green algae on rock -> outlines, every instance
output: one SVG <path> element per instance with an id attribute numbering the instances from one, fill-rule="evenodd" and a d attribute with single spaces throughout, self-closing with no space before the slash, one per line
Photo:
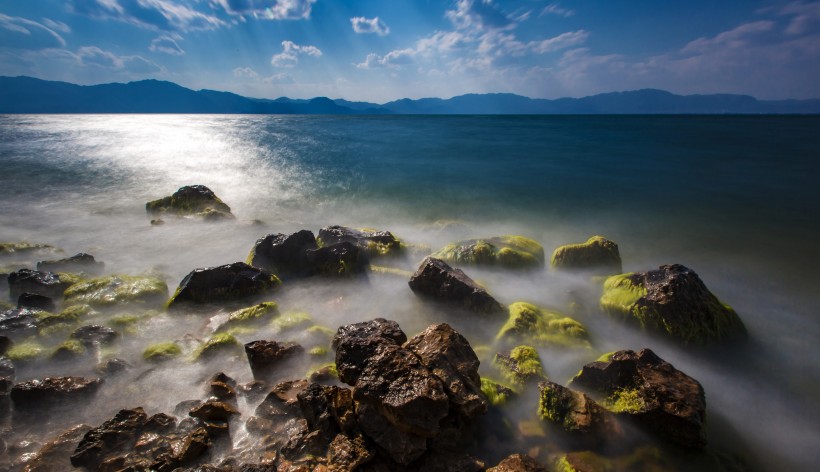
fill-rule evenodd
<path id="1" fill-rule="evenodd" d="M 20 254 L 36 252 L 55 252 L 59 250 L 53 246 L 47 244 L 31 243 L 23 241 L 19 241 L 17 242 L 0 242 L 0 256 L 8 256 L 16 254 Z"/>
<path id="2" fill-rule="evenodd" d="M 33 340 L 27 340 L 27 341 L 16 343 L 10 347 L 5 356 L 15 363 L 19 362 L 22 363 L 34 361 L 44 356 L 46 350 L 44 346 L 38 342 Z"/>
<path id="3" fill-rule="evenodd" d="M 240 353 L 242 350 L 242 346 L 233 335 L 226 333 L 216 333 L 197 349 L 192 356 L 193 360 L 202 360 L 211 358 L 220 353 Z"/>
<path id="4" fill-rule="evenodd" d="M 553 268 L 561 270 L 590 271 L 599 274 L 617 274 L 622 272 L 622 263 L 617 244 L 601 236 L 593 236 L 584 243 L 572 244 L 561 246 L 555 249 L 550 260 L 550 264 Z"/>
<path id="5" fill-rule="evenodd" d="M 496 340 L 516 344 L 524 343 L 541 347 L 553 346 L 562 347 L 578 347 L 589 348 L 588 334 L 584 326 L 579 322 L 558 312 L 547 310 L 525 302 L 512 303 L 508 308 L 509 318 L 496 335 Z"/>
<path id="6" fill-rule="evenodd" d="M 207 219 L 218 219 L 233 218 L 230 207 L 220 199 L 205 185 L 183 186 L 172 195 L 146 203 L 145 209 L 152 216 L 170 215 L 185 216 L 197 215 Z"/>
<path id="7" fill-rule="evenodd" d="M 521 236 L 507 235 L 503 236 L 481 239 L 464 240 L 448 245 L 431 255 L 431 257 L 456 265 L 469 265 L 499 267 L 510 269 L 529 269 L 543 267 L 545 263 L 545 257 L 543 248 L 537 241 Z"/>
<path id="8" fill-rule="evenodd" d="M 67 361 L 79 358 L 84 356 L 87 354 L 87 350 L 83 343 L 75 339 L 69 339 L 56 348 L 51 354 L 50 359 L 60 361 Z"/>
<path id="9" fill-rule="evenodd" d="M 641 446 L 629 453 L 613 456 L 604 455 L 593 451 L 574 451 L 558 456 L 555 461 L 555 472 L 630 472 L 634 471 L 653 472 L 664 472 L 682 470 L 677 467 L 655 446 Z M 685 470 L 699 470 L 695 468 Z"/>
<path id="10" fill-rule="evenodd" d="M 278 315 L 278 305 L 274 302 L 263 302 L 258 304 L 231 312 L 228 317 L 228 320 L 217 329 L 220 331 L 225 331 L 234 328 L 261 324 L 266 320 Z"/>
<path id="11" fill-rule="evenodd" d="M 661 333 L 687 344 L 703 344 L 745 336 L 746 330 L 737 313 L 711 293 L 695 272 L 679 264 L 661 266 L 658 270 L 616 275 L 606 279 L 600 302 L 602 310 L 616 318 L 637 323 L 644 330 Z"/>
<path id="12" fill-rule="evenodd" d="M 161 362 L 180 356 L 182 352 L 181 348 L 176 343 L 170 342 L 162 342 L 148 346 L 143 353 L 143 359 L 149 362 Z"/>
<path id="13" fill-rule="evenodd" d="M 390 231 L 382 231 L 370 228 L 355 229 L 342 226 L 329 226 L 320 229 L 317 239 L 319 246 L 326 246 L 343 242 L 349 242 L 354 244 L 364 251 L 368 257 L 395 256 L 403 253 L 403 246 L 400 240 L 395 237 Z"/>
<path id="14" fill-rule="evenodd" d="M 507 404 L 508 400 L 515 395 L 515 391 L 511 388 L 493 380 L 488 378 L 482 377 L 480 383 L 482 393 L 485 395 L 490 405 L 496 407 L 500 407 Z"/>
<path id="15" fill-rule="evenodd" d="M 540 393 L 537 413 L 540 418 L 559 427 L 566 432 L 588 443 L 600 443 L 611 440 L 615 440 L 621 432 L 613 415 L 585 394 L 549 381 L 545 381 L 538 384 Z"/>
<path id="16" fill-rule="evenodd" d="M 165 282 L 155 277 L 143 276 L 111 275 L 76 283 L 68 288 L 64 294 L 64 304 L 69 305 L 89 305 L 95 308 L 102 308 L 115 306 L 136 304 L 143 305 L 161 305 L 168 296 L 168 288 Z"/>
<path id="17" fill-rule="evenodd" d="M 511 350 L 509 356 L 502 353 L 497 353 L 493 360 L 493 364 L 496 366 L 507 381 L 516 386 L 522 386 L 528 382 L 536 380 L 544 380 L 547 378 L 542 365 L 540 357 L 536 349 L 531 346 L 523 345 L 515 347 Z"/>

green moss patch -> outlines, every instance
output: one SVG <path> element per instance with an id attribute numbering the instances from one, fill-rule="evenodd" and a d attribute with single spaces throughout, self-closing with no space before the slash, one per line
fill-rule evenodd
<path id="1" fill-rule="evenodd" d="M 600 404 L 614 413 L 627 413 L 634 414 L 645 410 L 646 404 L 640 393 L 637 389 L 622 389 L 614 392 L 613 395 L 602 401 Z"/>
<path id="2" fill-rule="evenodd" d="M 515 393 L 512 388 L 495 381 L 488 378 L 482 377 L 481 380 L 481 390 L 487 398 L 490 404 L 490 405 L 498 407 L 505 405 L 508 401 Z"/>
<path id="3" fill-rule="evenodd" d="M 163 342 L 148 346 L 143 353 L 143 359 L 149 362 L 162 362 L 180 356 L 182 352 L 181 348 L 176 344 L 172 342 Z"/>
<path id="4" fill-rule="evenodd" d="M 513 385 L 520 386 L 530 381 L 542 379 L 547 380 L 540 357 L 536 349 L 531 346 L 523 345 L 515 347 L 511 350 L 509 356 L 499 353 L 494 358 L 493 363 L 498 369 L 506 381 Z"/>
<path id="5" fill-rule="evenodd" d="M 622 272 L 622 263 L 617 244 L 601 236 L 593 236 L 583 243 L 564 245 L 555 249 L 550 259 L 550 264 L 553 268 L 563 270 L 581 270 L 594 271 L 600 274 L 616 274 Z"/>
<path id="6" fill-rule="evenodd" d="M 8 351 L 6 355 L 11 361 L 24 363 L 34 361 L 44 356 L 46 349 L 39 343 L 32 340 L 14 344 Z"/>
<path id="7" fill-rule="evenodd" d="M 118 275 L 112 275 L 93 279 L 75 284 L 68 288 L 64 294 L 65 304 L 70 305 L 85 304 L 94 307 L 107 307 L 132 304 L 161 305 L 168 296 L 168 288 L 165 282 L 155 277 Z"/>
<path id="8" fill-rule="evenodd" d="M 541 308 L 529 303 L 518 302 L 508 306 L 509 318 L 499 331 L 496 337 L 496 341 L 505 341 L 512 344 L 524 343 L 542 347 L 550 346 L 565 347 L 590 347 L 587 331 L 581 323 L 560 313 Z"/>
<path id="9" fill-rule="evenodd" d="M 308 313 L 302 312 L 288 312 L 276 318 L 271 322 L 271 326 L 277 331 L 280 332 L 297 328 L 305 328 L 309 326 L 313 323 L 312 317 Z"/>
<path id="10" fill-rule="evenodd" d="M 509 235 L 491 238 L 460 241 L 449 245 L 432 254 L 431 257 L 441 259 L 450 264 L 459 265 L 491 266 L 512 269 L 530 269 L 544 266 L 545 260 L 543 247 L 535 241 L 521 236 Z"/>
<path id="11" fill-rule="evenodd" d="M 196 350 L 193 356 L 193 360 L 200 360 L 212 358 L 219 354 L 231 353 L 241 351 L 241 345 L 234 336 L 228 333 L 216 333 Z"/>

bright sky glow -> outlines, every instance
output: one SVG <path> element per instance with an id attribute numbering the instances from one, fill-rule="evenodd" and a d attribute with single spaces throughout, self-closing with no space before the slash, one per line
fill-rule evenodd
<path id="1" fill-rule="evenodd" d="M 611 91 L 657 88 L 681 94 L 706 93 L 741 93 L 764 99 L 820 98 L 820 0 L 691 0 L 687 1 L 585 0 L 29 0 L 0 0 L 0 75 L 24 75 L 83 84 L 130 81 L 151 78 L 173 81 L 189 88 L 224 90 L 259 98 L 326 96 L 379 103 L 400 98 L 447 97 L 468 93 L 509 92 L 539 98 L 576 97 Z"/>

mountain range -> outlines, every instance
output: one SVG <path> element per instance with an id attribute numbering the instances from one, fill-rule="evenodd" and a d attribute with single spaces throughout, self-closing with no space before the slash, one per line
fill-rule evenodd
<path id="1" fill-rule="evenodd" d="M 197 113 L 220 114 L 816 114 L 820 113 L 820 99 L 768 101 L 746 95 L 726 94 L 696 95 L 676 95 L 666 91 L 653 89 L 607 93 L 579 98 L 535 99 L 509 93 L 469 94 L 446 99 L 437 98 L 403 99 L 381 104 L 320 97 L 307 100 L 282 97 L 274 100 L 249 98 L 232 93 L 209 90 L 194 91 L 171 82 L 152 80 L 84 86 L 64 82 L 48 81 L 25 76 L 15 77 L 0 76 L 0 114 L 42 113 Z"/>

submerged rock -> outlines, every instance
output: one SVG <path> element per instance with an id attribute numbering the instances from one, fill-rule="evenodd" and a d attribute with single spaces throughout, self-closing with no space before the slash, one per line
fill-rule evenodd
<path id="1" fill-rule="evenodd" d="M 529 303 L 518 302 L 512 304 L 508 307 L 509 317 L 496 336 L 496 340 L 514 344 L 525 343 L 531 345 L 542 347 L 552 346 L 557 347 L 590 347 L 587 331 L 581 323 L 560 313 L 541 308 Z"/>
<path id="2" fill-rule="evenodd" d="M 353 243 L 366 253 L 369 257 L 390 256 L 394 256 L 398 254 L 402 251 L 402 243 L 390 231 L 381 231 L 370 229 L 356 229 L 340 226 L 329 226 L 323 228 L 319 231 L 318 238 L 319 242 L 323 245 L 331 245 L 343 242 Z"/>
<path id="3" fill-rule="evenodd" d="M 110 328 L 98 325 L 86 325 L 77 329 L 71 334 L 71 338 L 75 339 L 88 347 L 106 345 L 110 344 L 116 340 L 119 334 L 114 330 Z"/>
<path id="4" fill-rule="evenodd" d="M 78 424 L 64 431 L 44 444 L 31 459 L 28 461 L 23 469 L 24 472 L 58 472 L 66 469 L 70 463 L 70 458 L 78 444 L 91 427 L 84 424 Z"/>
<path id="5" fill-rule="evenodd" d="M 601 398 L 601 403 L 614 413 L 632 418 L 658 435 L 687 447 L 702 447 L 705 443 L 704 431 L 706 402 L 704 390 L 699 382 L 678 370 L 647 348 L 637 353 L 630 350 L 619 351 L 607 356 L 608 360 L 593 362 L 584 366 L 580 373 L 572 380 L 572 385 Z"/>
<path id="6" fill-rule="evenodd" d="M 93 255 L 83 253 L 79 253 L 71 257 L 57 260 L 49 260 L 37 262 L 37 271 L 64 272 L 79 272 L 94 275 L 100 275 L 104 270 L 104 263 L 96 261 Z"/>
<path id="7" fill-rule="evenodd" d="M 172 195 L 146 203 L 146 211 L 152 216 L 172 215 L 183 216 L 196 215 L 216 219 L 233 218 L 230 207 L 215 195 L 213 191 L 204 185 L 183 186 Z"/>
<path id="8" fill-rule="evenodd" d="M 212 336 L 194 352 L 193 360 L 206 360 L 215 357 L 219 354 L 238 354 L 241 350 L 240 345 L 234 336 L 227 333 L 217 333 Z"/>
<path id="9" fill-rule="evenodd" d="M 443 260 L 449 263 L 457 265 L 470 265 L 499 267 L 511 269 L 528 269 L 541 267 L 545 266 L 545 257 L 543 247 L 534 240 L 520 236 L 509 235 L 484 239 L 465 240 L 448 245 L 431 255 L 431 257 Z"/>
<path id="10" fill-rule="evenodd" d="M 95 394 L 101 382 L 101 379 L 77 377 L 48 377 L 41 380 L 33 380 L 17 384 L 11 389 L 11 397 L 16 409 L 20 411 L 25 410 L 29 411 L 37 409 L 50 407 L 87 399 Z"/>
<path id="11" fill-rule="evenodd" d="M 613 415 L 585 394 L 570 389 L 549 381 L 542 381 L 538 385 L 540 392 L 538 408 L 538 414 L 541 419 L 559 427 L 574 439 L 590 445 L 597 445 L 616 439 L 620 434 L 620 429 Z"/>
<path id="12" fill-rule="evenodd" d="M 679 264 L 661 266 L 658 270 L 623 274 L 610 277 L 604 282 L 604 290 L 600 300 L 601 308 L 611 316 L 638 323 L 645 330 L 662 333 L 685 343 L 701 344 L 745 336 L 746 330 L 737 313 L 711 293 L 695 272 Z"/>
<path id="13" fill-rule="evenodd" d="M 20 254 L 45 251 L 52 252 L 57 250 L 55 247 L 47 244 L 31 243 L 22 241 L 20 242 L 0 242 L 0 256 L 10 256 L 16 254 Z"/>
<path id="14" fill-rule="evenodd" d="M 231 312 L 228 316 L 228 319 L 217 328 L 216 331 L 224 331 L 239 327 L 256 327 L 261 325 L 272 318 L 278 315 L 278 305 L 274 302 L 263 302 L 258 304 Z"/>
<path id="15" fill-rule="evenodd" d="M 0 313 L 0 335 L 7 336 L 14 339 L 20 339 L 37 333 L 39 324 L 37 312 L 26 308 L 10 310 Z"/>
<path id="16" fill-rule="evenodd" d="M 550 263 L 553 268 L 561 270 L 590 271 L 599 274 L 618 274 L 622 272 L 622 263 L 617 244 L 601 236 L 593 236 L 584 243 L 564 245 L 556 248 L 551 257 Z"/>
<path id="17" fill-rule="evenodd" d="M 544 372 L 539 354 L 536 349 L 531 346 L 524 345 L 515 347 L 511 350 L 509 356 L 499 352 L 494 357 L 493 362 L 507 381 L 516 386 L 522 386 L 531 381 L 543 380 L 547 378 Z"/>
<path id="18" fill-rule="evenodd" d="M 188 274 L 182 281 L 174 294 L 168 302 L 168 308 L 172 309 L 186 303 L 201 304 L 205 303 L 224 302 L 255 296 L 263 295 L 270 292 L 281 283 L 278 278 L 266 270 L 253 267 L 241 262 L 210 268 L 196 269 Z"/>
<path id="19" fill-rule="evenodd" d="M 313 233 L 306 229 L 290 235 L 281 234 L 270 234 L 261 239 L 257 240 L 247 259 L 247 263 L 255 267 L 263 268 L 282 277 L 304 277 L 313 274 L 313 269 L 308 260 L 306 252 L 319 247 Z"/>
<path id="20" fill-rule="evenodd" d="M 182 352 L 181 348 L 176 344 L 172 342 L 162 342 L 148 346 L 144 351 L 142 356 L 145 361 L 152 362 L 162 362 L 180 356 Z"/>
<path id="21" fill-rule="evenodd" d="M 308 250 L 305 253 L 313 275 L 330 276 L 343 276 L 362 275 L 366 274 L 369 267 L 369 260 L 364 252 L 355 244 L 348 242 L 342 242 L 336 244 Z"/>
<path id="22" fill-rule="evenodd" d="M 437 301 L 459 306 L 468 310 L 483 313 L 501 314 L 505 309 L 485 289 L 476 283 L 462 271 L 451 267 L 444 261 L 430 257 L 426 257 L 409 281 L 409 286 L 414 293 Z"/>
<path id="23" fill-rule="evenodd" d="M 251 370 L 255 379 L 265 379 L 275 372 L 276 369 L 288 360 L 304 354 L 304 348 L 300 345 L 292 342 L 284 343 L 278 343 L 274 341 L 259 340 L 245 344 L 244 348 L 247 355 Z"/>
<path id="24" fill-rule="evenodd" d="M 56 306 L 52 298 L 38 294 L 24 293 L 18 297 L 17 304 L 17 308 L 26 308 L 34 310 L 41 310 L 51 312 L 56 311 Z"/>
<path id="25" fill-rule="evenodd" d="M 45 272 L 35 271 L 28 269 L 21 269 L 8 275 L 9 294 L 12 300 L 16 300 L 21 295 L 25 293 L 37 294 L 54 299 L 58 299 L 62 298 L 64 292 L 72 283 L 61 280 L 60 276 L 51 272 Z"/>
<path id="26" fill-rule="evenodd" d="M 159 306 L 167 299 L 168 293 L 167 284 L 159 278 L 147 276 L 112 275 L 92 279 L 72 285 L 65 293 L 64 304 L 69 305 L 88 305 L 95 308 L 100 308 L 129 305 L 151 306 Z"/>

